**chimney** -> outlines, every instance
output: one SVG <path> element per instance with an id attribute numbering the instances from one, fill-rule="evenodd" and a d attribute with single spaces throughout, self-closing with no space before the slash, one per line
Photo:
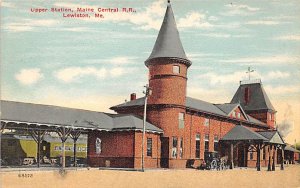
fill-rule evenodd
<path id="1" fill-rule="evenodd" d="M 135 100 L 136 100 L 136 93 L 132 93 L 130 96 L 130 101 Z"/>

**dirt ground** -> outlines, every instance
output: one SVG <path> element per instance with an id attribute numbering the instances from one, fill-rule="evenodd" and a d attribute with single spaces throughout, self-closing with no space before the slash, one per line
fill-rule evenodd
<path id="1" fill-rule="evenodd" d="M 258 173 L 255 169 L 239 169 L 220 171 L 203 171 L 190 169 L 178 170 L 148 170 L 145 172 L 131 171 L 109 170 L 90 169 L 70 170 L 62 177 L 57 170 L 47 171 L 1 171 L 1 182 L 2 188 L 24 187 L 29 188 L 41 187 L 46 188 L 66 187 L 71 188 L 82 187 L 98 187 L 105 188 L 118 187 L 122 188 L 141 187 L 149 187 L 153 188 L 160 187 L 169 188 L 206 187 L 237 187 L 241 188 L 248 187 L 271 187 L 269 188 L 284 187 L 291 188 L 296 187 L 300 187 L 300 165 L 289 165 L 283 172 L 278 168 L 274 172 L 269 172 L 264 169 Z"/>

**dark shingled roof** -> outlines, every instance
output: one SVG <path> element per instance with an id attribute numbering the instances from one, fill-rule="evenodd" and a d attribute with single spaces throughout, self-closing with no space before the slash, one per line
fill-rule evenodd
<path id="1" fill-rule="evenodd" d="M 240 104 L 245 111 L 258 110 L 267 110 L 276 111 L 272 104 L 271 103 L 261 83 L 251 83 L 249 84 L 244 84 L 240 85 L 234 96 L 231 101 L 231 103 L 240 103 Z M 250 91 L 250 99 L 248 104 L 246 104 L 244 99 L 245 89 L 248 87 Z"/>
<path id="2" fill-rule="evenodd" d="M 259 134 L 246 127 L 241 125 L 238 125 L 233 128 L 222 138 L 219 140 L 226 141 L 242 141 L 244 140 L 267 141 L 267 139 Z"/>
<path id="3" fill-rule="evenodd" d="M 114 116 L 110 114 L 99 112 L 85 110 L 54 106 L 37 104 L 26 103 L 9 101 L 5 101 L 1 100 L 1 120 L 8 121 L 13 121 L 33 123 L 49 125 L 67 126 L 69 127 L 73 126 L 75 128 L 105 130 L 110 131 L 121 128 L 128 127 L 128 129 L 140 129 L 142 120 L 139 117 L 131 115 L 122 115 L 127 118 L 123 118 L 119 116 Z M 146 130 L 153 131 L 162 132 L 162 130 L 155 126 L 147 122 L 146 126 Z M 124 124 L 121 124 L 123 120 Z M 118 120 L 121 119 L 122 121 Z"/>
<path id="4" fill-rule="evenodd" d="M 179 32 L 178 32 L 174 16 L 171 5 L 169 2 L 168 4 L 164 18 L 163 22 L 162 24 L 152 52 L 148 59 L 147 58 L 146 62 L 150 60 L 151 59 L 165 57 L 181 58 L 182 59 L 188 60 L 187 58 L 180 39 Z"/>
<path id="5" fill-rule="evenodd" d="M 288 151 L 297 152 L 295 153 L 300 153 L 300 151 L 296 149 L 290 145 L 287 145 L 284 149 L 284 150 Z"/>
<path id="6" fill-rule="evenodd" d="M 257 133 L 263 136 L 267 139 L 268 139 L 268 142 L 278 144 L 285 144 L 284 140 L 282 138 L 278 132 L 276 131 L 258 131 Z"/>
<path id="7" fill-rule="evenodd" d="M 228 115 L 229 115 L 229 113 L 233 111 L 239 104 L 235 103 L 237 104 L 231 104 L 225 103 L 227 104 L 216 104 L 216 106 Z"/>
<path id="8" fill-rule="evenodd" d="M 239 104 L 218 104 L 218 105 L 207 102 L 197 99 L 189 97 L 186 97 L 186 107 L 192 109 L 198 110 L 204 112 L 213 114 L 217 115 L 228 116 L 228 114 L 227 112 L 237 106 Z M 120 108 L 140 107 L 144 106 L 144 102 L 145 98 L 143 97 L 135 100 L 129 101 L 125 103 L 120 104 L 112 107 L 109 109 L 116 110 Z M 250 123 L 254 123 L 260 125 L 266 126 L 266 124 L 248 115 L 247 114 L 247 118 Z"/>
<path id="9" fill-rule="evenodd" d="M 186 106 L 189 108 L 196 109 L 202 111 L 219 115 L 227 116 L 227 114 L 226 114 L 215 105 L 211 103 L 207 102 L 201 100 L 188 97 L 186 97 Z"/>

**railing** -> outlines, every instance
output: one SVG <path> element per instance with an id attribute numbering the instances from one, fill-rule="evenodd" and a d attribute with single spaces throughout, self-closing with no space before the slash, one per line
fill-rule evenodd
<path id="1" fill-rule="evenodd" d="M 240 81 L 240 85 L 251 84 L 257 83 L 261 83 L 261 79 L 256 79 L 252 80 L 246 80 Z"/>

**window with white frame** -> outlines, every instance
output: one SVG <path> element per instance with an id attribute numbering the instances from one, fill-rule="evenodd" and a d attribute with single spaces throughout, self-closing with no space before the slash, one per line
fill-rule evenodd
<path id="1" fill-rule="evenodd" d="M 215 135 L 214 138 L 214 151 L 218 151 L 218 143 L 219 141 L 218 136 Z"/>
<path id="2" fill-rule="evenodd" d="M 151 158 L 152 154 L 152 138 L 147 138 L 147 156 L 150 156 Z"/>
<path id="3" fill-rule="evenodd" d="M 241 113 L 239 112 L 238 111 L 237 116 L 240 120 L 241 116 Z"/>
<path id="4" fill-rule="evenodd" d="M 185 128 L 184 127 L 184 113 L 180 112 L 178 117 L 179 121 L 179 129 Z"/>
<path id="5" fill-rule="evenodd" d="M 205 136 L 205 151 L 209 151 L 209 136 L 207 133 Z"/>
<path id="6" fill-rule="evenodd" d="M 204 120 L 204 124 L 205 126 L 209 126 L 210 122 L 210 119 L 206 118 Z"/>
<path id="7" fill-rule="evenodd" d="M 196 140 L 195 157 L 197 158 L 200 158 L 200 134 L 196 134 L 195 140 Z"/>
<path id="8" fill-rule="evenodd" d="M 176 158 L 177 156 L 177 152 L 178 138 L 176 137 L 172 137 L 172 158 Z"/>
<path id="9" fill-rule="evenodd" d="M 181 159 L 183 156 L 183 137 L 181 137 L 180 142 L 180 152 L 179 155 Z"/>
<path id="10" fill-rule="evenodd" d="M 173 73 L 175 74 L 179 74 L 180 72 L 180 66 L 178 65 L 173 65 Z"/>

